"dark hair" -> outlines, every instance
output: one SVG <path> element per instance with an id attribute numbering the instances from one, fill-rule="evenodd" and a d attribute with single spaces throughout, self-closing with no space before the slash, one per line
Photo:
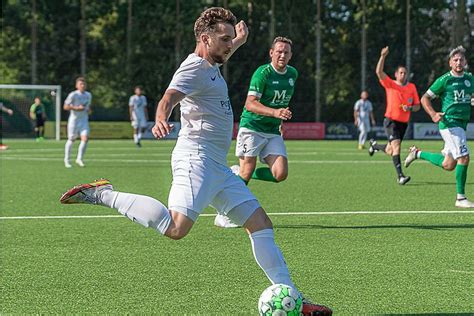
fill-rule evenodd
<path id="1" fill-rule="evenodd" d="M 275 44 L 279 42 L 281 42 L 289 44 L 291 47 L 292 45 L 292 40 L 286 37 L 281 36 L 277 36 L 277 38 L 276 36 L 272 43 L 271 48 L 274 48 Z"/>
<path id="2" fill-rule="evenodd" d="M 142 87 L 138 85 L 134 87 L 134 90 L 138 89 L 142 90 Z"/>
<path id="3" fill-rule="evenodd" d="M 221 7 L 212 7 L 200 13 L 201 14 L 194 24 L 194 30 L 196 41 L 199 41 L 200 35 L 206 32 L 215 32 L 216 27 L 218 23 L 226 23 L 236 26 L 236 18 L 230 10 L 225 9 Z"/>
<path id="4" fill-rule="evenodd" d="M 35 95 L 34 100 L 39 99 L 40 100 L 42 99 L 38 96 L 36 96 Z"/>
<path id="5" fill-rule="evenodd" d="M 85 83 L 86 82 L 85 77 L 79 76 L 81 77 L 77 77 L 75 81 L 76 83 L 81 81 Z"/>
<path id="6" fill-rule="evenodd" d="M 404 68 L 407 69 L 407 67 L 403 64 L 399 64 L 396 68 L 395 72 L 397 72 L 400 68 Z"/>

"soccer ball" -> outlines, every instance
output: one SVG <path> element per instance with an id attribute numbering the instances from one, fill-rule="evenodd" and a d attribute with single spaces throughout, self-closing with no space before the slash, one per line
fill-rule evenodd
<path id="1" fill-rule="evenodd" d="M 302 303 L 302 298 L 298 291 L 290 286 L 283 284 L 275 284 L 264 290 L 259 299 L 258 306 L 259 315 L 264 316 L 300 316 L 302 311 L 303 304 Z"/>

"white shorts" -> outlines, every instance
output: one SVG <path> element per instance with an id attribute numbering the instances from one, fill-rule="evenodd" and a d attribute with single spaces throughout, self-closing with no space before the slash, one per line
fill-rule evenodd
<path id="1" fill-rule="evenodd" d="M 212 159 L 195 155 L 190 155 L 176 154 L 172 156 L 172 167 L 173 181 L 169 195 L 168 204 L 169 209 L 183 214 L 195 221 L 205 208 L 209 205 L 216 209 L 219 214 L 227 215 L 232 210 L 244 202 L 255 201 L 252 205 L 253 210 L 246 210 L 246 218 L 240 219 L 244 222 L 238 223 L 242 225 L 249 216 L 260 206 L 255 197 L 240 178 L 232 173 L 229 167 L 218 163 Z"/>
<path id="2" fill-rule="evenodd" d="M 68 139 L 73 140 L 80 136 L 89 136 L 90 130 L 88 121 L 87 121 L 81 120 L 83 121 L 78 121 L 68 122 L 67 128 L 68 138 Z"/>
<path id="3" fill-rule="evenodd" d="M 236 155 L 238 157 L 255 157 L 259 156 L 261 162 L 265 164 L 264 158 L 270 155 L 281 156 L 287 157 L 286 147 L 281 135 L 257 132 L 244 128 L 240 128 L 237 136 Z"/>
<path id="4" fill-rule="evenodd" d="M 450 155 L 452 158 L 457 159 L 461 157 L 469 155 L 469 149 L 467 145 L 467 142 L 465 130 L 460 127 L 452 127 L 454 128 L 440 129 L 440 133 L 445 143 L 442 153 L 445 155 Z"/>
<path id="5" fill-rule="evenodd" d="M 143 129 L 148 127 L 148 123 L 146 119 L 142 118 L 144 119 L 134 119 L 131 121 L 131 125 L 134 129 L 141 128 Z"/>

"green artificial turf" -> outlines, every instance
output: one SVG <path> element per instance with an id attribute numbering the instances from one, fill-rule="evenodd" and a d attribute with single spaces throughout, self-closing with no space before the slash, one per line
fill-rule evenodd
<path id="1" fill-rule="evenodd" d="M 57 199 L 71 186 L 103 177 L 110 179 L 117 190 L 150 195 L 166 203 L 171 182 L 170 155 L 174 141 L 145 141 L 141 149 L 136 149 L 131 141 L 91 141 L 85 157 L 86 168 L 65 169 L 63 165 L 63 142 L 46 141 L 41 143 L 23 140 L 8 140 L 10 149 L 0 153 L 1 190 L 0 203 L 0 314 L 76 314 L 83 313 L 116 314 L 217 315 L 256 315 L 259 295 L 270 284 L 253 259 L 249 239 L 242 229 L 221 229 L 213 226 L 212 209 L 208 208 L 187 237 L 179 241 L 169 240 L 122 217 L 70 218 L 79 215 L 118 215 L 115 210 L 89 205 L 60 205 Z M 251 181 L 249 186 L 274 221 L 276 240 L 284 254 L 295 283 L 305 295 L 320 303 L 330 305 L 337 315 L 447 315 L 467 315 L 474 312 L 474 212 L 455 208 L 455 175 L 422 161 L 415 161 L 405 173 L 413 178 L 406 186 L 398 186 L 391 159 L 378 153 L 373 157 L 357 150 L 355 142 L 287 141 L 290 170 L 289 178 L 280 184 Z M 443 143 L 417 141 L 417 146 L 438 152 Z M 469 170 L 466 194 L 474 199 L 473 167 Z M 28 218 L 24 216 L 69 216 L 69 218 Z M 237 163 L 232 147 L 228 164 Z M 404 142 L 403 159 L 410 142 Z"/>

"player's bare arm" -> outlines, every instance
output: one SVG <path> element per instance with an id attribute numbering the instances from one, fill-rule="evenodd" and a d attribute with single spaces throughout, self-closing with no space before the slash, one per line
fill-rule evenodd
<path id="1" fill-rule="evenodd" d="M 152 130 L 153 135 L 158 139 L 160 139 L 168 135 L 172 129 L 174 125 L 168 123 L 169 116 L 170 116 L 173 109 L 185 96 L 185 94 L 177 90 L 173 89 L 168 89 L 158 104 L 155 120 L 155 124 Z"/>
<path id="2" fill-rule="evenodd" d="M 246 43 L 248 36 L 249 33 L 248 28 L 244 21 L 241 20 L 240 22 L 235 25 L 235 30 L 236 36 L 232 41 L 233 46 L 230 53 L 228 54 L 227 59 L 228 60 L 239 47 Z"/>
<path id="3" fill-rule="evenodd" d="M 389 52 L 389 48 L 390 47 L 386 46 L 381 51 L 380 57 L 376 67 L 376 73 L 379 79 L 380 80 L 384 80 L 387 76 L 387 75 L 384 71 L 384 66 L 385 60 Z"/>
<path id="4" fill-rule="evenodd" d="M 249 111 L 261 115 L 278 118 L 278 119 L 287 120 L 291 119 L 293 113 L 287 108 L 282 108 L 276 109 L 263 105 L 256 96 L 251 95 L 247 96 L 245 107 Z"/>
<path id="5" fill-rule="evenodd" d="M 417 112 L 421 109 L 421 105 L 419 104 L 415 104 L 417 105 L 408 106 L 410 105 L 403 105 L 403 109 L 406 113 L 406 111 Z"/>
<path id="6" fill-rule="evenodd" d="M 81 104 L 76 106 L 71 104 L 66 104 L 63 106 L 64 110 L 67 110 L 84 111 L 85 107 L 85 106 Z"/>
<path id="7" fill-rule="evenodd" d="M 437 123 L 442 120 L 444 113 L 440 112 L 436 112 L 433 108 L 431 100 L 431 98 L 428 94 L 424 94 L 421 100 L 421 103 L 425 111 L 431 118 L 434 123 Z"/>
<path id="8" fill-rule="evenodd" d="M 354 111 L 354 124 L 357 128 L 358 124 L 358 119 L 359 111 Z"/>

